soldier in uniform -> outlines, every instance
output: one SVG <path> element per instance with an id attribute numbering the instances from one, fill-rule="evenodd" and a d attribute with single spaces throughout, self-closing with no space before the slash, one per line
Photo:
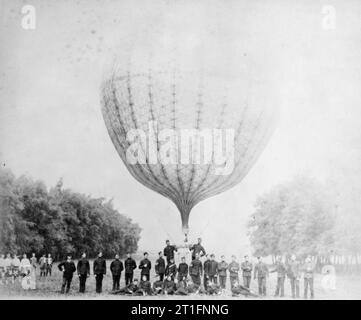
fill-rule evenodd
<path id="1" fill-rule="evenodd" d="M 174 281 L 170 275 L 168 275 L 165 280 L 164 283 L 163 290 L 164 294 L 169 295 L 173 295 L 175 293 L 176 289 L 176 285 Z"/>
<path id="2" fill-rule="evenodd" d="M 292 254 L 291 259 L 292 260 L 288 263 L 287 270 L 287 274 L 290 280 L 291 285 L 292 297 L 295 298 L 299 298 L 300 294 L 299 295 L 299 290 L 300 270 L 300 265 L 298 260 L 297 262 L 296 256 Z"/>
<path id="3" fill-rule="evenodd" d="M 188 276 L 188 265 L 185 261 L 185 257 L 182 257 L 181 259 L 181 263 L 179 265 L 177 270 L 178 272 L 178 279 L 179 281 L 184 278 L 186 279 Z"/>
<path id="4" fill-rule="evenodd" d="M 46 262 L 46 276 L 49 276 L 47 275 L 51 276 L 52 272 L 53 259 L 52 258 L 50 253 L 49 252 Z"/>
<path id="5" fill-rule="evenodd" d="M 163 252 L 161 251 L 157 254 L 159 254 L 159 258 L 156 261 L 155 265 L 155 269 L 156 275 L 159 275 L 160 279 L 160 281 L 162 281 L 164 280 L 165 268 L 165 261 L 163 257 Z"/>
<path id="6" fill-rule="evenodd" d="M 63 280 L 61 290 L 62 295 L 64 292 L 67 293 L 69 292 L 71 283 L 72 281 L 73 275 L 76 270 L 75 264 L 74 263 L 71 258 L 72 258 L 71 255 L 67 255 L 67 260 L 62 262 L 58 265 L 58 269 L 62 272 L 63 272 Z M 66 287 L 66 292 L 65 290 Z"/>
<path id="7" fill-rule="evenodd" d="M 94 261 L 93 266 L 93 272 L 95 276 L 96 282 L 96 293 L 101 293 L 102 291 L 102 283 L 104 275 L 106 275 L 106 261 L 103 257 L 102 252 L 99 252 L 97 259 Z"/>
<path id="8" fill-rule="evenodd" d="M 198 240 L 197 244 L 192 245 L 189 249 L 192 253 L 192 260 L 194 260 L 197 254 L 201 257 L 207 254 L 204 248 L 201 243 L 202 241 L 201 237 L 200 239 L 199 237 Z"/>
<path id="9" fill-rule="evenodd" d="M 148 258 L 148 254 L 146 251 L 144 254 L 144 259 L 142 260 L 141 261 L 139 265 L 139 269 L 141 269 L 141 277 L 146 276 L 146 277 L 149 282 L 150 277 L 151 263 Z"/>
<path id="10" fill-rule="evenodd" d="M 219 278 L 221 289 L 225 289 L 226 287 L 226 282 L 227 274 L 228 264 L 225 260 L 225 256 L 223 254 L 221 257 L 221 261 L 219 262 L 217 267 L 218 271 Z"/>
<path id="11" fill-rule="evenodd" d="M 237 281 L 233 283 L 233 287 L 231 288 L 232 296 L 236 297 L 242 294 L 243 295 L 247 296 L 246 297 L 250 296 L 254 297 L 258 297 L 255 293 L 251 292 L 250 289 L 244 286 L 240 285 L 238 281 Z"/>
<path id="12" fill-rule="evenodd" d="M 79 292 L 81 293 L 85 293 L 86 285 L 86 281 L 87 279 L 90 275 L 90 266 L 89 262 L 86 258 L 86 253 L 83 253 L 81 259 L 78 261 L 77 266 L 77 271 L 79 278 Z"/>
<path id="13" fill-rule="evenodd" d="M 262 296 L 266 296 L 266 280 L 268 276 L 269 273 L 267 265 L 263 262 L 261 257 L 259 256 L 258 258 L 257 256 L 258 262 L 255 267 L 254 274 L 254 279 L 258 278 L 258 283 L 259 295 Z"/>
<path id="14" fill-rule="evenodd" d="M 314 275 L 315 265 L 312 261 L 310 256 L 307 256 L 305 263 L 303 267 L 304 277 L 304 298 L 307 299 L 308 290 L 308 286 L 310 289 L 310 298 L 313 299 L 314 297 Z"/>
<path id="15" fill-rule="evenodd" d="M 174 258 L 174 252 L 178 251 L 177 250 L 177 247 L 173 245 L 171 245 L 169 240 L 166 240 L 166 246 L 163 251 L 164 255 L 166 258 L 168 265 L 169 263 L 171 258 L 175 259 Z"/>
<path id="16" fill-rule="evenodd" d="M 119 256 L 117 253 L 115 256 L 115 260 L 112 261 L 110 266 L 110 270 L 112 274 L 113 286 L 112 290 L 119 290 L 121 274 L 124 269 L 124 267 L 122 261 L 120 261 Z"/>
<path id="17" fill-rule="evenodd" d="M 286 266 L 283 262 L 282 260 L 282 256 L 278 256 L 277 259 L 275 269 L 274 269 L 269 272 L 274 273 L 272 272 L 277 272 L 277 285 L 276 290 L 274 296 L 277 297 L 280 293 L 280 297 L 284 297 L 284 283 L 287 270 Z"/>
<path id="18" fill-rule="evenodd" d="M 137 266 L 135 260 L 131 257 L 131 253 L 128 252 L 127 254 L 127 258 L 124 262 L 125 270 L 125 280 L 126 286 L 132 283 L 133 282 L 134 268 L 135 270 Z"/>
<path id="19" fill-rule="evenodd" d="M 207 287 L 209 276 L 209 272 L 210 258 L 208 254 L 206 254 L 205 257 L 205 261 L 203 263 L 203 272 L 204 270 L 203 280 L 204 288 L 207 289 Z"/>
<path id="20" fill-rule="evenodd" d="M 199 259 L 199 255 L 198 252 L 195 256 L 195 258 L 191 261 L 189 271 L 193 283 L 199 287 L 201 284 L 201 277 L 203 272 L 202 263 Z"/>
<path id="21" fill-rule="evenodd" d="M 232 262 L 229 264 L 228 268 L 230 275 L 230 280 L 231 288 L 233 288 L 234 284 L 239 282 L 239 274 L 240 266 L 236 259 L 236 256 L 232 255 Z"/>
<path id="22" fill-rule="evenodd" d="M 142 294 L 143 296 L 152 295 L 152 290 L 150 281 L 147 279 L 146 275 L 143 275 L 139 286 L 139 290 Z"/>
<path id="23" fill-rule="evenodd" d="M 182 296 L 188 295 L 187 281 L 186 278 L 182 277 L 181 279 L 178 279 L 178 281 L 176 285 L 176 289 L 175 294 L 178 295 L 184 295 Z"/>
<path id="24" fill-rule="evenodd" d="M 217 284 L 218 268 L 218 264 L 215 260 L 215 256 L 216 255 L 212 254 L 210 256 L 210 262 L 208 268 L 208 277 L 209 281 L 213 282 L 213 283 Z"/>
<path id="25" fill-rule="evenodd" d="M 160 274 L 156 275 L 156 281 L 153 282 L 152 288 L 153 294 L 158 295 L 158 294 L 162 294 L 163 292 L 163 287 L 164 281 L 162 280 L 160 280 L 160 275 L 158 275 Z"/>
<path id="26" fill-rule="evenodd" d="M 171 258 L 170 261 L 165 270 L 165 274 L 167 278 L 169 275 L 174 282 L 177 272 L 177 268 L 175 263 L 174 262 L 174 258 Z"/>
<path id="27" fill-rule="evenodd" d="M 243 281 L 244 287 L 249 288 L 250 288 L 251 278 L 252 271 L 253 267 L 252 263 L 249 261 L 249 257 L 247 256 L 248 255 L 244 256 L 244 263 L 243 261 L 241 265 Z"/>
<path id="28" fill-rule="evenodd" d="M 119 290 L 118 290 L 111 292 L 112 294 L 129 295 L 140 295 L 138 294 L 139 290 L 139 286 L 138 279 L 134 279 L 134 281 L 133 281 L 124 287 Z"/>

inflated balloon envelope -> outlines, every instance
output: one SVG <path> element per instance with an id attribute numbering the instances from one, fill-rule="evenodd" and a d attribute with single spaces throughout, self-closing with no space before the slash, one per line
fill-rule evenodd
<path id="1" fill-rule="evenodd" d="M 275 127 L 276 112 L 272 87 L 271 77 L 265 77 L 256 69 L 261 67 L 244 56 L 242 51 L 215 35 L 198 35 L 193 32 L 191 37 L 177 34 L 176 40 L 160 42 L 160 39 L 171 38 L 172 22 L 169 27 L 164 29 L 167 36 L 161 37 L 157 32 L 152 41 L 150 36 L 131 48 L 127 54 L 117 57 L 117 62 L 105 76 L 101 91 L 103 117 L 110 137 L 119 155 L 134 178 L 144 185 L 173 201 L 181 215 L 183 233 L 188 234 L 188 221 L 191 210 L 200 201 L 230 189 L 241 181 L 252 167 L 265 147 Z M 172 30 L 181 30 L 177 26 Z"/>
<path id="2" fill-rule="evenodd" d="M 204 76 L 201 87 L 193 84 L 197 82 L 196 74 L 186 75 L 149 71 L 149 74 L 114 74 L 103 86 L 103 115 L 111 139 L 122 160 L 133 177 L 144 185 L 170 199 L 174 202 L 181 213 L 183 232 L 188 234 L 188 221 L 191 210 L 200 201 L 229 189 L 241 181 L 251 168 L 264 148 L 272 132 L 274 121 L 273 113 L 265 106 L 261 105 L 253 106 L 250 98 L 246 100 L 242 88 L 232 83 L 236 88 L 230 88 L 232 93 L 225 95 L 217 89 L 218 85 L 216 78 Z M 217 161 L 216 153 L 221 161 Z M 168 157 L 163 156 L 168 152 Z"/>

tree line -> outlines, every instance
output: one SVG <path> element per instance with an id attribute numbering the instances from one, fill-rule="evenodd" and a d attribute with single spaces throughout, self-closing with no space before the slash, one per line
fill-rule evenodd
<path id="1" fill-rule="evenodd" d="M 63 183 L 61 179 L 56 185 L 48 190 L 42 181 L 36 181 L 24 175 L 17 178 L 9 169 L 0 168 L 0 253 L 30 253 L 34 252 L 38 255 L 45 253 L 51 253 L 56 260 L 63 259 L 66 254 L 70 253 L 75 257 L 80 256 L 82 252 L 86 252 L 88 256 L 94 257 L 100 249 L 105 257 L 110 257 L 117 253 L 122 255 L 129 251 L 133 253 L 137 251 L 141 228 L 129 218 L 114 209 L 112 202 L 101 198 L 95 198 L 63 188 Z"/>
<path id="2" fill-rule="evenodd" d="M 248 223 L 249 236 L 255 255 L 272 256 L 273 258 L 278 255 L 289 256 L 294 253 L 301 258 L 311 255 L 315 257 L 319 267 L 326 264 L 331 263 L 346 271 L 360 271 L 361 239 L 361 207 L 359 203 L 359 192 L 352 198 L 352 188 L 347 189 L 341 188 L 333 181 L 322 183 L 306 177 L 296 177 L 291 181 L 275 187 L 268 192 L 258 197 L 255 206 L 255 211 L 251 216 Z"/>

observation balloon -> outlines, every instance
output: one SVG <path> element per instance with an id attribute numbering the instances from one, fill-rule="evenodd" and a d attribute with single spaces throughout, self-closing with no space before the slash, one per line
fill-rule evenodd
<path id="1" fill-rule="evenodd" d="M 275 66 L 271 39 L 266 38 L 255 26 L 246 11 L 234 11 L 232 6 L 213 6 L 203 1 L 199 6 L 179 4 L 164 4 L 154 16 L 139 12 L 142 18 L 127 27 L 126 36 L 119 38 L 119 47 L 113 46 L 109 58 L 105 59 L 106 64 L 111 63 L 109 70 L 105 74 L 101 88 L 102 112 L 109 135 L 120 157 L 133 177 L 147 187 L 170 199 L 179 209 L 184 234 L 188 234 L 188 221 L 192 208 L 201 201 L 230 189 L 241 181 L 253 166 L 268 142 L 274 128 L 276 111 L 277 78 L 282 75 Z"/>
<path id="2" fill-rule="evenodd" d="M 188 221 L 192 208 L 200 201 L 230 189 L 241 181 L 249 171 L 267 144 L 274 127 L 274 112 L 267 101 L 262 83 L 251 84 L 247 76 L 241 74 L 237 77 L 225 77 L 210 70 L 193 71 L 147 69 L 143 72 L 135 72 L 130 68 L 122 71 L 115 69 L 105 79 L 102 86 L 102 112 L 109 135 L 120 157 L 133 177 L 147 187 L 170 199 L 178 207 L 181 217 L 183 232 L 188 235 Z"/>

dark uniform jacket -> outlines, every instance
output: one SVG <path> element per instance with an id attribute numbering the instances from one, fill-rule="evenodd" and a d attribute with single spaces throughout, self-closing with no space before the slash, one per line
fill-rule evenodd
<path id="1" fill-rule="evenodd" d="M 151 287 L 151 283 L 148 281 L 141 281 L 139 286 L 142 291 L 149 295 L 153 294 L 152 293 Z"/>
<path id="2" fill-rule="evenodd" d="M 158 280 L 154 282 L 152 288 L 153 286 L 153 292 L 156 293 L 162 290 L 163 290 L 163 281 L 159 280 Z"/>
<path id="3" fill-rule="evenodd" d="M 251 277 L 251 275 L 253 267 L 252 263 L 251 263 L 247 261 L 248 262 L 244 261 L 246 262 L 242 262 L 241 266 L 242 272 L 243 277 Z"/>
<path id="4" fill-rule="evenodd" d="M 116 276 L 121 275 L 121 273 L 124 269 L 122 261 L 118 260 L 120 259 L 116 259 L 111 262 L 110 269 L 112 273 L 112 275 Z"/>
<path id="5" fill-rule="evenodd" d="M 208 274 L 209 276 L 213 276 L 217 275 L 218 271 L 218 264 L 217 262 L 213 260 L 213 261 L 211 260 L 208 265 Z"/>
<path id="6" fill-rule="evenodd" d="M 186 263 L 180 263 L 178 267 L 178 276 L 181 277 L 187 277 L 188 275 L 188 264 Z"/>
<path id="7" fill-rule="evenodd" d="M 131 283 L 126 287 L 126 291 L 129 293 L 134 293 L 138 291 L 139 289 L 139 285 L 133 284 L 135 283 Z"/>
<path id="8" fill-rule="evenodd" d="M 202 275 L 203 270 L 202 266 L 202 262 L 198 259 L 193 259 L 190 265 L 189 271 L 190 275 L 199 276 L 197 275 Z"/>
<path id="9" fill-rule="evenodd" d="M 170 293 L 174 293 L 175 289 L 176 291 L 176 286 L 174 281 L 172 280 L 165 280 L 163 287 L 165 292 L 166 290 L 168 294 Z"/>
<path id="10" fill-rule="evenodd" d="M 166 268 L 165 273 L 166 276 L 171 275 L 169 276 L 175 277 L 177 272 L 177 268 L 175 263 L 169 263 Z"/>
<path id="11" fill-rule="evenodd" d="M 106 261 L 103 257 L 99 257 L 94 261 L 93 266 L 93 272 L 95 275 L 102 274 L 106 275 Z"/>
<path id="12" fill-rule="evenodd" d="M 228 269 L 230 273 L 230 277 L 232 278 L 236 278 L 238 277 L 238 273 L 240 269 L 240 266 L 238 262 L 233 261 L 229 264 Z"/>
<path id="13" fill-rule="evenodd" d="M 260 262 L 255 265 L 254 274 L 254 278 L 266 278 L 264 277 L 268 276 L 268 268 L 266 264 L 262 262 Z"/>
<path id="14" fill-rule="evenodd" d="M 77 266 L 77 273 L 80 275 L 90 275 L 90 265 L 88 260 L 84 258 L 82 258 L 82 259 L 78 261 Z"/>
<path id="15" fill-rule="evenodd" d="M 195 259 L 195 257 L 197 253 L 201 256 L 206 255 L 206 252 L 204 248 L 201 244 L 194 244 L 194 245 L 190 247 L 190 251 L 192 251 L 192 259 Z"/>
<path id="16" fill-rule="evenodd" d="M 161 257 L 157 259 L 155 265 L 155 270 L 156 274 L 164 274 L 165 272 L 165 260 Z"/>
<path id="17" fill-rule="evenodd" d="M 132 274 L 133 273 L 137 266 L 135 260 L 131 258 L 127 258 L 124 262 L 125 268 L 125 273 L 130 274 Z"/>
<path id="18" fill-rule="evenodd" d="M 227 262 L 223 261 L 222 261 L 220 262 L 219 262 L 217 267 L 219 276 L 226 276 L 227 274 L 226 272 L 228 268 L 228 266 Z"/>
<path id="19" fill-rule="evenodd" d="M 177 249 L 176 247 L 172 245 L 169 245 L 165 247 L 163 253 L 169 263 L 170 259 L 174 258 L 174 252 L 178 250 Z"/>
<path id="20" fill-rule="evenodd" d="M 139 267 L 140 270 L 141 268 L 141 275 L 149 275 L 150 273 L 151 265 L 151 261 L 150 263 L 149 259 L 145 258 L 146 259 L 141 260 Z"/>
<path id="21" fill-rule="evenodd" d="M 58 265 L 58 269 L 61 271 L 63 271 L 63 277 L 66 278 L 72 278 L 73 276 L 73 274 L 76 270 L 75 264 L 73 261 L 67 262 L 69 261 L 64 261 Z"/>
<path id="22" fill-rule="evenodd" d="M 286 276 L 287 270 L 287 269 L 284 263 L 282 262 L 276 262 L 275 269 L 270 272 L 277 272 L 277 277 L 280 278 L 284 278 Z"/>
<path id="23" fill-rule="evenodd" d="M 208 276 L 209 274 L 209 270 L 210 260 L 205 260 L 203 264 L 203 266 L 204 274 Z"/>

